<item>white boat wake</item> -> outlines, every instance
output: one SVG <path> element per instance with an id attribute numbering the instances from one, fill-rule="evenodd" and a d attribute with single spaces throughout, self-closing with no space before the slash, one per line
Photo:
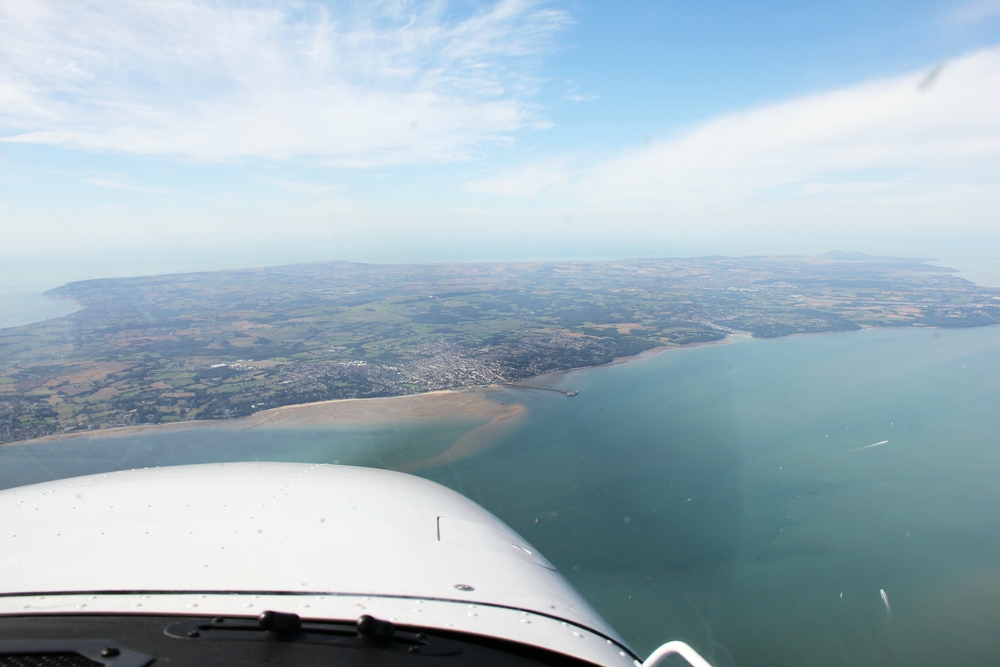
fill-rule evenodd
<path id="1" fill-rule="evenodd" d="M 884 440 L 879 442 L 859 448 L 854 451 L 859 451 L 861 450 L 868 449 L 876 447 L 881 446 L 888 443 L 890 441 L 886 440 Z"/>

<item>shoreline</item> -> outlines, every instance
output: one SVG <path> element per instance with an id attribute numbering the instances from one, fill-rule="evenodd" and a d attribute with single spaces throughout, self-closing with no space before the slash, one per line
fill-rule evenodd
<path id="1" fill-rule="evenodd" d="M 564 377 L 572 373 L 633 362 L 676 350 L 691 349 L 708 346 L 731 344 L 735 339 L 742 338 L 753 339 L 752 335 L 746 332 L 734 332 L 727 332 L 722 339 L 685 344 L 660 346 L 647 349 L 636 354 L 616 358 L 609 362 L 547 373 L 520 381 L 518 382 L 526 387 L 539 388 L 547 388 Z M 547 384 L 540 384 L 536 387 L 535 383 L 543 380 Z"/>
<path id="2" fill-rule="evenodd" d="M 290 428 L 299 428 L 324 424 L 364 425 L 388 421 L 397 422 L 448 417 L 472 420 L 487 420 L 487 425 L 517 415 L 527 410 L 522 404 L 503 403 L 490 400 L 486 395 L 497 392 L 495 384 L 490 386 L 436 391 L 398 396 L 338 399 L 291 405 L 268 409 L 243 417 L 221 420 L 193 420 L 156 424 L 146 424 L 116 427 L 79 432 L 54 434 L 5 444 L 1 447 L 10 447 L 76 439 L 113 438 L 152 432 L 181 431 L 194 428 L 236 428 L 241 431 L 267 426 L 280 425 Z"/>
<path id="3" fill-rule="evenodd" d="M 517 422 L 528 409 L 521 403 L 505 404 L 490 400 L 487 395 L 498 393 L 510 385 L 505 383 L 464 387 L 397 396 L 336 399 L 275 407 L 235 419 L 215 420 L 193 420 L 154 424 L 141 424 L 67 433 L 59 433 L 0 445 L 4 448 L 76 439 L 89 439 L 107 437 L 123 437 L 149 432 L 180 431 L 193 428 L 223 428 L 238 423 L 243 430 L 282 423 L 292 428 L 318 424 L 365 424 L 416 419 L 438 419 L 447 416 L 472 419 L 490 417 L 494 418 L 476 430 L 491 426 L 493 431 L 501 421 Z M 571 373 L 631 362 L 675 350 L 730 343 L 734 337 L 753 338 L 746 332 L 727 332 L 726 336 L 718 340 L 650 348 L 637 354 L 616 358 L 606 363 L 544 373 L 517 381 L 522 389 L 547 389 Z"/>
<path id="4" fill-rule="evenodd" d="M 506 420 L 515 424 L 528 408 L 520 403 L 503 403 L 490 400 L 489 395 L 500 393 L 506 388 L 517 389 L 506 383 L 465 387 L 396 396 L 337 399 L 281 406 L 238 418 L 221 420 L 194 420 L 156 424 L 144 424 L 68 433 L 60 433 L 4 444 L 0 448 L 68 440 L 126 436 L 147 432 L 160 432 L 199 428 L 223 428 L 237 425 L 243 430 L 280 424 L 292 428 L 324 424 L 370 424 L 388 421 L 407 421 L 417 419 L 438 419 L 446 417 L 473 419 L 491 419 L 475 430 L 489 426 L 494 430 L 499 423 Z M 601 364 L 544 373 L 517 381 L 521 389 L 547 389 L 572 373 L 638 361 L 676 350 L 731 344 L 739 339 L 756 340 L 749 332 L 728 331 L 724 337 L 717 340 L 655 347 Z M 891 328 L 887 327 L 863 326 L 861 330 Z M 811 336 L 816 334 L 802 333 L 789 336 Z M 831 334 L 854 332 L 815 332 Z"/>
<path id="5" fill-rule="evenodd" d="M 0 324 L 0 331 L 4 331 L 34 325 L 48 323 L 68 317 L 85 309 L 83 305 L 71 297 L 61 296 L 51 296 L 44 293 L 30 292 L 23 292 L 14 289 L 0 291 L 0 299 L 6 303 L 12 300 L 19 301 L 23 304 L 25 300 L 38 300 L 38 303 L 59 304 L 69 304 L 74 308 L 68 312 L 63 312 L 64 308 L 59 308 L 59 314 L 47 314 L 43 316 L 32 314 L 18 320 L 13 324 Z M 31 310 L 37 313 L 38 307 Z"/>

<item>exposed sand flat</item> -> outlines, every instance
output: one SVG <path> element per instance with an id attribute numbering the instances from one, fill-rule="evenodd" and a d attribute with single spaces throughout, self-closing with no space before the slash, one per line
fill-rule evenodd
<path id="1" fill-rule="evenodd" d="M 55 435 L 7 444 L 13 446 L 65 439 L 78 438 L 112 437 L 152 431 L 179 430 L 222 426 L 246 429 L 267 426 L 282 426 L 289 427 L 330 424 L 359 424 L 441 418 L 445 417 L 490 420 L 490 424 L 521 414 L 525 409 L 523 405 L 498 403 L 487 399 L 485 394 L 492 393 L 490 389 L 446 390 L 397 397 L 344 399 L 280 407 L 259 412 L 249 416 L 228 420 L 198 420 L 155 425 L 141 425 Z"/>
<path id="2" fill-rule="evenodd" d="M 484 397 L 487 390 L 458 391 L 446 390 L 398 397 L 350 399 L 335 400 L 276 408 L 260 412 L 245 419 L 247 427 L 265 424 L 297 425 L 339 423 L 358 423 L 437 418 L 446 416 L 463 418 L 498 418 L 508 416 L 514 411 L 519 412 L 524 406 L 497 403 Z"/>
<path id="3" fill-rule="evenodd" d="M 294 427 L 315 424 L 356 424 L 445 418 L 489 419 L 490 421 L 469 431 L 442 454 L 426 459 L 411 462 L 391 468 L 403 472 L 415 472 L 422 469 L 460 460 L 489 449 L 502 439 L 507 430 L 520 422 L 528 411 L 523 404 L 503 404 L 488 400 L 485 395 L 490 389 L 467 391 L 441 391 L 398 397 L 336 400 L 271 409 L 246 418 L 245 428 L 263 426 Z"/>
<path id="4" fill-rule="evenodd" d="M 289 427 L 331 424 L 358 424 L 440 418 L 479 419 L 490 421 L 472 432 L 435 463 L 441 463 L 461 458 L 489 447 L 486 443 L 494 440 L 500 432 L 520 421 L 527 408 L 520 404 L 505 404 L 489 400 L 486 396 L 499 390 L 499 386 L 470 389 L 446 390 L 392 397 L 343 399 L 285 406 L 262 411 L 249 416 L 226 420 L 196 420 L 153 425 L 141 425 L 53 435 L 1 445 L 12 446 L 73 438 L 112 437 L 150 431 L 179 430 L 194 428 L 227 427 L 245 429 L 268 426 L 282 426 Z M 751 337 L 743 332 L 732 332 L 721 340 L 653 348 L 632 356 L 619 358 L 605 365 L 624 363 L 668 351 L 731 342 L 735 337 Z M 517 386 L 524 388 L 546 388 L 570 374 L 596 367 L 582 367 L 574 369 L 551 372 L 518 381 Z"/>

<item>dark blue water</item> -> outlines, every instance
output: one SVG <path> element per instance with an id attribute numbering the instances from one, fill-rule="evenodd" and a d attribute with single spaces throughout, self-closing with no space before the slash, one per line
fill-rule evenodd
<path id="1" fill-rule="evenodd" d="M 552 392 L 507 390 L 491 395 L 494 400 L 524 402 L 529 414 L 490 449 L 436 468 L 419 468 L 419 462 L 437 455 L 483 422 L 448 418 L 382 425 L 283 430 L 227 424 L 115 437 L 76 439 L 0 449 L 0 485 L 114 468 L 222 460 L 296 460 L 412 468 L 479 501 L 535 544 L 642 654 L 670 638 L 684 638 L 718 665 L 967 665 L 1000 663 L 1000 353 L 1000 328 L 960 330 L 879 330 L 767 340 L 737 339 L 729 344 L 668 351 L 617 365 L 569 373 L 556 386 L 581 392 L 573 399 Z M 887 592 L 891 614 L 879 594 Z"/>

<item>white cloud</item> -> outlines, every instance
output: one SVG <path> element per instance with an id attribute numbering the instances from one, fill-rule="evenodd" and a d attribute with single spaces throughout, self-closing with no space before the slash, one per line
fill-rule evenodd
<path id="1" fill-rule="evenodd" d="M 713 119 L 670 140 L 655 143 L 599 165 L 583 178 L 583 191 L 601 199 L 660 200 L 742 199 L 767 195 L 770 190 L 800 186 L 812 182 L 864 182 L 895 181 L 903 175 L 920 177 L 922 182 L 960 179 L 996 179 L 1000 165 L 1000 48 L 956 59 L 938 72 L 933 87 L 919 85 L 927 79 L 926 71 L 875 81 Z"/>
<path id="2" fill-rule="evenodd" d="M 161 194 L 167 192 L 166 188 L 158 187 L 144 187 L 132 185 L 127 183 L 124 176 L 120 174 L 113 174 L 109 173 L 105 174 L 94 175 L 84 179 L 85 183 L 111 189 L 125 189 L 140 192 Z"/>
<path id="3" fill-rule="evenodd" d="M 534 88 L 533 62 L 568 21 L 566 13 L 541 7 L 531 0 L 504 0 L 460 16 L 444 3 L 380 2 L 342 5 L 336 10 L 317 3 L 290 2 L 271 7 L 192 0 L 151 0 L 147 2 L 57 2 L 53 0 L 27 0 L 0 4 L 0 132 L 6 141 L 62 145 L 77 149 L 177 155 L 203 160 L 308 156 L 329 164 L 368 165 L 465 159 L 482 142 L 507 140 L 518 129 L 545 126 L 524 101 Z"/>
<path id="4" fill-rule="evenodd" d="M 858 203 L 880 197 L 935 196 L 944 202 L 949 195 L 966 196 L 970 188 L 996 192 L 1000 183 L 1000 48 L 961 57 L 942 66 L 721 116 L 692 127 L 669 139 L 640 146 L 611 159 L 593 160 L 588 164 L 552 160 L 471 184 L 470 190 L 517 197 L 531 196 L 555 184 L 577 205 L 604 206 L 619 212 L 630 206 L 637 209 L 718 211 L 723 206 L 740 206 L 746 215 L 755 204 L 850 196 Z M 926 85 L 929 70 L 933 72 L 933 85 Z"/>
<path id="5" fill-rule="evenodd" d="M 574 176 L 567 165 L 568 158 L 562 158 L 541 163 L 536 163 L 509 173 L 467 183 L 464 189 L 469 192 L 492 194 L 509 197 L 522 198 L 532 197 L 553 186 L 565 184 Z"/>
<path id="6" fill-rule="evenodd" d="M 568 82 L 568 88 L 564 98 L 570 101 L 577 102 L 593 101 L 599 99 L 601 96 L 594 92 L 583 92 L 580 86 L 574 82 Z"/>
<path id="7" fill-rule="evenodd" d="M 285 190 L 296 193 L 313 196 L 323 196 L 332 194 L 342 190 L 337 184 L 307 183 L 277 179 L 271 179 L 269 182 Z"/>

